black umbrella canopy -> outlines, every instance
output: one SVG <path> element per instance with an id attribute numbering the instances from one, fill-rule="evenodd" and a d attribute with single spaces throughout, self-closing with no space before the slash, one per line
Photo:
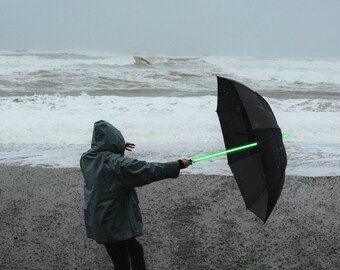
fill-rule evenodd
<path id="1" fill-rule="evenodd" d="M 258 142 L 258 147 L 237 153 L 228 156 L 228 163 L 236 180 L 244 200 L 247 208 L 257 215 L 261 219 L 266 222 L 272 211 L 281 193 L 284 183 L 287 160 L 285 148 L 282 139 L 282 134 L 274 115 L 268 103 L 264 100 L 262 96 L 240 83 L 236 81 L 224 78 L 218 77 L 218 100 L 217 111 L 220 122 L 226 149 L 253 142 Z"/>

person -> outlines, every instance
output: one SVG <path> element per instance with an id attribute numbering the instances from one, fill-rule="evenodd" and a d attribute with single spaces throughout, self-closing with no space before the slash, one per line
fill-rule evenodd
<path id="1" fill-rule="evenodd" d="M 131 266 L 133 270 L 145 269 L 145 264 L 143 248 L 141 244 L 137 241 L 136 237 L 141 236 L 143 232 L 143 223 L 137 194 L 135 188 L 168 178 L 177 178 L 181 169 L 183 169 L 191 165 L 191 161 L 186 159 L 181 159 L 177 161 L 162 163 L 153 162 L 149 163 L 124 156 L 124 150 L 132 151 L 136 145 L 125 141 L 120 131 L 106 121 L 101 120 L 94 123 L 94 126 L 92 138 L 91 149 L 82 155 L 80 159 L 80 165 L 84 180 L 84 211 L 86 232 L 88 238 L 93 239 L 98 243 L 104 244 L 116 270 L 128 270 Z"/>

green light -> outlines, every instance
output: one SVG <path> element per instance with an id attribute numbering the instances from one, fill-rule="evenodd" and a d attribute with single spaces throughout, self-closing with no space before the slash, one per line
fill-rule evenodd
<path id="1" fill-rule="evenodd" d="M 222 156 L 238 152 L 257 147 L 258 143 L 257 142 L 253 142 L 245 145 L 239 146 L 232 148 L 226 150 L 220 151 L 215 152 L 204 155 L 191 159 L 193 163 L 195 163 L 206 160 Z"/>
<path id="2" fill-rule="evenodd" d="M 192 163 L 195 163 L 207 160 L 218 157 L 243 151 L 253 148 L 257 147 L 258 145 L 258 143 L 257 142 L 253 142 L 251 143 L 235 147 L 225 150 L 223 150 L 206 154 L 201 156 L 196 157 L 191 159 Z M 283 134 L 282 138 L 288 138 L 289 135 L 287 134 Z"/>
<path id="3" fill-rule="evenodd" d="M 283 133 L 282 138 L 288 138 L 290 136 L 288 134 L 284 134 Z"/>

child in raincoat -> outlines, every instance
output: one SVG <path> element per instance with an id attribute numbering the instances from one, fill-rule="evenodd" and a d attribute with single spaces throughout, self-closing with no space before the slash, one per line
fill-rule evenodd
<path id="1" fill-rule="evenodd" d="M 149 163 L 130 158 L 124 157 L 124 151 L 127 150 L 131 151 L 135 145 L 131 143 L 126 143 L 120 131 L 106 121 L 100 120 L 94 124 L 93 136 L 92 138 L 91 149 L 82 155 L 80 161 L 81 170 L 85 181 L 84 192 L 84 205 L 85 223 L 87 236 L 97 242 L 105 245 L 107 251 L 111 258 L 116 270 L 129 269 L 145 269 L 143 249 L 141 244 L 134 238 L 143 234 L 143 226 L 141 212 L 138 203 L 139 203 L 135 187 L 146 185 L 156 181 L 168 178 L 177 178 L 181 169 L 188 167 L 192 161 L 184 159 L 176 161 L 164 163 Z"/>

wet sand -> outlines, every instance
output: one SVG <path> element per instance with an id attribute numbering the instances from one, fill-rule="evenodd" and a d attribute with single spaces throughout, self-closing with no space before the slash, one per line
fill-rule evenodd
<path id="1" fill-rule="evenodd" d="M 137 189 L 143 214 L 145 226 L 144 236 L 138 238 L 144 247 L 148 270 L 176 269 L 340 269 L 340 176 L 332 177 L 314 177 L 288 176 L 280 199 L 270 218 L 265 225 L 249 211 L 245 209 L 240 193 L 233 178 L 222 176 L 182 175 L 177 179 L 165 180 Z M 79 169 L 60 169 L 0 166 L 0 269 L 112 269 L 112 264 L 103 246 L 86 238 L 83 221 L 82 198 L 83 181 Z"/>

